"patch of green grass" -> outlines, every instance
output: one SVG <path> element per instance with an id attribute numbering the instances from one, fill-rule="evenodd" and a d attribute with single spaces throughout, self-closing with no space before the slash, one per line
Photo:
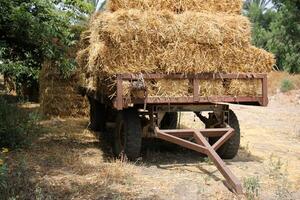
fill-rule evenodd
<path id="1" fill-rule="evenodd" d="M 0 98 L 0 147 L 4 147 L 14 149 L 30 143 L 33 134 L 37 133 L 39 129 L 37 123 L 39 119 L 39 115 L 36 113 L 29 113 L 24 111 L 19 108 L 14 104 L 10 104 L 4 99 Z"/>
<path id="2" fill-rule="evenodd" d="M 213 164 L 212 160 L 208 157 L 205 157 L 203 160 L 203 162 L 207 163 L 209 165 L 213 165 Z"/>
<path id="3" fill-rule="evenodd" d="M 7 166 L 1 158 L 0 157 L 0 161 L 4 163 L 1 164 L 0 162 L 0 192 L 5 190 L 7 187 L 7 181 L 8 171 Z"/>
<path id="4" fill-rule="evenodd" d="M 280 88 L 281 92 L 287 92 L 294 89 L 295 87 L 292 81 L 288 79 L 284 79 L 281 83 L 281 87 Z"/>
<path id="5" fill-rule="evenodd" d="M 252 200 L 257 199 L 259 196 L 260 187 L 260 182 L 258 177 L 248 177 L 250 178 L 245 178 L 244 181 L 244 186 L 247 199 Z"/>
<path id="6" fill-rule="evenodd" d="M 275 159 L 273 155 L 271 155 L 269 165 L 269 177 L 274 181 L 275 185 L 275 199 L 281 200 L 288 199 L 288 200 L 293 198 L 292 197 L 290 190 L 290 183 L 288 180 L 288 174 L 287 169 L 284 169 L 284 164 L 281 160 L 280 158 Z"/>

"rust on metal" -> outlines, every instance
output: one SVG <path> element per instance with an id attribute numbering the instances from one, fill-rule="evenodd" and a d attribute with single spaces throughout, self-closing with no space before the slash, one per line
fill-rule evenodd
<path id="1" fill-rule="evenodd" d="M 268 104 L 268 97 L 267 99 L 268 91 L 267 80 L 267 76 L 265 76 L 261 79 L 262 83 L 262 98 L 263 96 L 262 104 L 263 106 L 267 106 Z"/>
<path id="2" fill-rule="evenodd" d="M 171 104 L 180 104 L 185 105 L 189 104 L 194 105 L 198 105 L 218 103 L 237 103 L 244 104 L 242 103 L 258 104 L 262 106 L 267 106 L 268 102 L 267 92 L 267 75 L 265 74 L 244 73 L 236 74 L 207 73 L 202 73 L 198 74 L 142 74 L 143 80 L 176 79 L 187 79 L 191 81 L 193 86 L 193 94 L 188 97 L 148 97 L 146 94 L 145 98 L 129 98 L 123 97 L 123 87 L 122 85 L 123 81 L 137 81 L 141 78 L 141 74 L 123 74 L 117 75 L 117 95 L 114 101 L 114 106 L 117 110 L 121 110 L 127 107 L 132 104 L 145 104 L 146 101 L 148 105 Z M 199 92 L 199 80 L 216 80 L 218 79 L 256 79 L 261 80 L 262 84 L 262 95 L 258 96 L 240 96 L 236 97 L 230 96 L 222 96 L 200 97 Z"/>
<path id="3" fill-rule="evenodd" d="M 191 74 L 177 73 L 175 74 L 143 74 L 143 77 L 145 80 L 150 79 L 193 79 L 195 78 L 200 80 L 200 79 L 204 80 L 215 79 L 260 79 L 266 77 L 266 74 L 260 73 L 244 73 L 232 74 L 212 73 L 205 73 Z M 138 80 L 140 75 L 138 74 L 121 74 L 117 76 L 119 76 L 124 80 Z"/>
<path id="4" fill-rule="evenodd" d="M 195 78 L 193 80 L 193 100 L 194 102 L 198 102 L 200 101 L 199 94 L 199 80 Z"/>
<path id="5" fill-rule="evenodd" d="M 123 81 L 121 76 L 118 76 L 117 79 L 117 91 L 116 102 L 116 106 L 117 110 L 122 110 L 124 106 L 123 103 Z"/>
<path id="6" fill-rule="evenodd" d="M 157 127 L 155 127 L 155 131 L 156 137 L 169 142 L 179 145 L 184 147 L 207 155 L 212 161 L 223 176 L 226 180 L 228 185 L 235 193 L 239 194 L 243 194 L 242 186 L 240 182 L 234 174 L 230 170 L 226 165 L 224 161 L 220 158 L 216 151 L 219 147 L 227 141 L 234 133 L 234 129 L 230 128 L 210 129 L 197 130 L 193 129 L 177 130 L 161 130 Z M 208 142 L 205 137 L 209 136 L 222 136 L 212 147 Z M 189 138 L 193 137 L 196 142 L 191 142 L 183 138 Z"/>

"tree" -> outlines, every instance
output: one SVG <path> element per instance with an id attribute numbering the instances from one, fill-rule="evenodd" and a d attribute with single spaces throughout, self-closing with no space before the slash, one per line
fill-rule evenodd
<path id="1" fill-rule="evenodd" d="M 298 0 L 276 0 L 272 1 L 266 0 L 246 0 L 244 7 L 245 11 L 244 13 L 249 17 L 253 25 L 252 34 L 252 43 L 257 46 L 268 50 L 275 54 L 277 59 L 277 67 L 282 70 L 285 70 L 291 73 L 300 73 L 300 4 Z M 274 5 L 271 7 L 267 5 Z"/>
<path id="2" fill-rule="evenodd" d="M 87 19 L 88 14 L 92 12 L 93 8 L 92 4 L 82 0 L 13 0 L 15 1 L 0 0 L 0 10 L 1 14 L 0 19 L 0 73 L 14 78 L 15 82 L 19 85 L 32 86 L 36 86 L 38 81 L 38 76 L 41 66 L 45 59 L 55 60 L 60 67 L 61 72 L 65 75 L 69 74 L 75 66 L 75 61 L 67 58 L 68 48 L 76 44 L 80 33 L 83 27 L 77 24 Z"/>
<path id="3" fill-rule="evenodd" d="M 268 8 L 270 4 L 271 6 L 272 0 L 246 0 L 244 4 L 244 9 L 246 10 L 250 10 L 251 6 L 255 5 L 263 11 L 266 11 Z"/>
<path id="4" fill-rule="evenodd" d="M 256 46 L 267 49 L 267 43 L 270 37 L 271 37 L 270 32 L 271 34 L 270 25 L 271 23 L 276 14 L 276 11 L 272 9 L 268 6 L 272 2 L 269 0 L 247 0 L 244 5 L 244 12 L 246 16 L 250 18 L 250 20 L 252 23 L 252 43 Z"/>
<path id="5" fill-rule="evenodd" d="M 104 6 L 106 2 L 106 0 L 90 0 L 93 5 L 94 5 L 95 9 L 96 13 L 97 12 L 103 9 Z"/>
<path id="6" fill-rule="evenodd" d="M 278 10 L 277 16 L 271 24 L 271 29 L 272 35 L 270 39 L 267 44 L 268 49 L 275 53 L 277 58 L 277 64 L 280 68 L 285 70 L 291 73 L 300 73 L 300 4 L 298 0 L 274 0 L 275 5 Z"/>

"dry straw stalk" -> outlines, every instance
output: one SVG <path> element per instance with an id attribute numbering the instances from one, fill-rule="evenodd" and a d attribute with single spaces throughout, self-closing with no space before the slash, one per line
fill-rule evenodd
<path id="1" fill-rule="evenodd" d="M 242 9 L 243 1 L 241 0 L 110 0 L 106 8 L 111 11 L 116 11 L 122 9 L 130 9 L 153 10 L 167 10 L 172 11 L 177 13 L 181 13 L 187 11 L 191 11 L 202 12 L 206 11 L 215 13 L 216 12 L 222 12 L 234 14 L 240 14 Z"/>

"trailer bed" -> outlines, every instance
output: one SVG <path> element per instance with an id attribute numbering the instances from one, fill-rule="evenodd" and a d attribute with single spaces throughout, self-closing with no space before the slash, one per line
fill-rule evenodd
<path id="1" fill-rule="evenodd" d="M 113 107 L 118 110 L 122 110 L 133 105 L 141 104 L 154 105 L 160 105 L 164 104 L 171 105 L 200 105 L 207 104 L 230 103 L 243 104 L 248 105 L 252 105 L 267 106 L 268 102 L 267 89 L 267 74 L 246 73 L 232 74 L 210 73 L 201 73 L 197 74 L 121 74 L 117 75 L 117 92 L 116 96 L 113 100 Z M 174 80 L 183 80 L 185 79 L 190 81 L 193 88 L 193 92 L 191 96 L 185 97 L 148 97 L 146 93 L 144 98 L 123 97 L 123 81 L 129 81 L 133 82 L 138 81 L 142 78 L 144 80 L 159 80 L 163 79 Z M 199 92 L 200 88 L 199 83 L 200 80 L 235 80 L 233 79 L 250 80 L 261 80 L 261 95 L 257 96 L 216 96 L 204 97 L 200 96 Z"/>

